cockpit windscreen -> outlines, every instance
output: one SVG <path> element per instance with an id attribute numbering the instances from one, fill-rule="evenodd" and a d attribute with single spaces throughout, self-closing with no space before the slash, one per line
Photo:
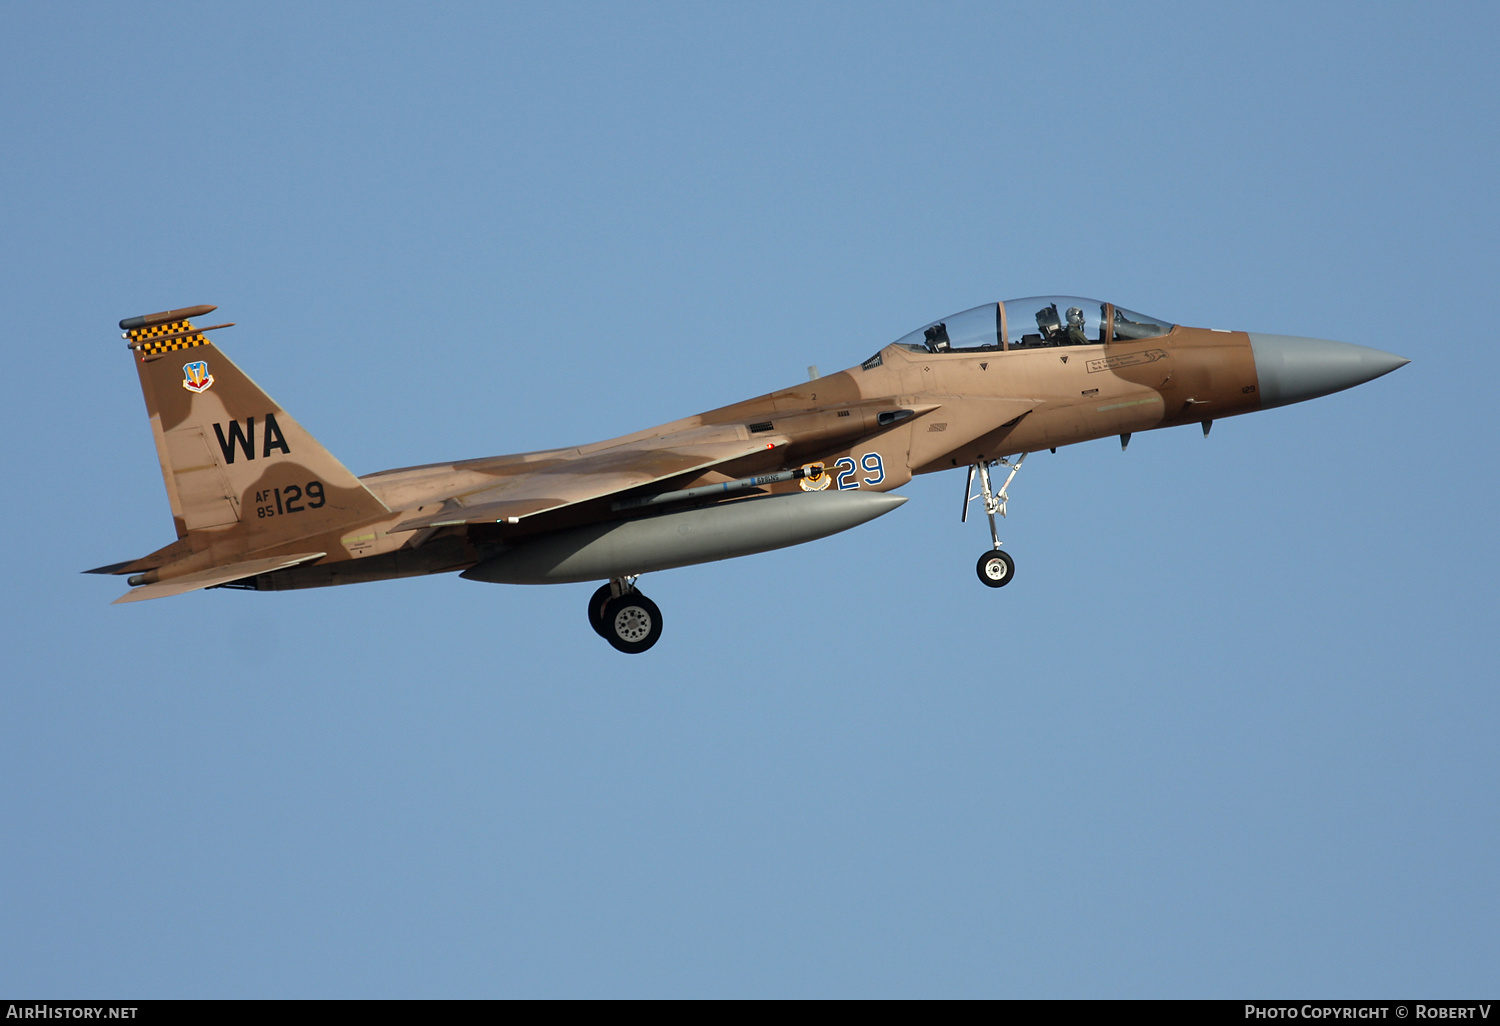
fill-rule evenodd
<path id="1" fill-rule="evenodd" d="M 1169 333 L 1176 325 L 1094 300 L 1080 297 L 1049 296 L 1017 299 L 983 305 L 931 323 L 898 339 L 895 344 L 916 352 L 943 353 L 1005 349 L 1013 350 L 1099 344 L 1153 338 Z"/>
<path id="2" fill-rule="evenodd" d="M 1155 318 L 1114 307 L 1113 338 L 1117 341 L 1125 341 L 1157 337 L 1169 333 L 1174 325 Z"/>

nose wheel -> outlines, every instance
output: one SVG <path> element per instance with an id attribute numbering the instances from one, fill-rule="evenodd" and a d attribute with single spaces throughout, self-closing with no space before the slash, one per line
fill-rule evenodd
<path id="1" fill-rule="evenodd" d="M 1014 575 L 1015 563 L 1012 557 L 1001 549 L 995 517 L 1007 515 L 1008 488 L 1021 468 L 1028 454 L 1023 452 L 1013 465 L 1005 457 L 993 462 L 982 459 L 969 467 L 961 520 L 966 523 L 969 503 L 976 499 L 982 499 L 987 517 L 992 540 L 992 548 L 979 558 L 976 569 L 980 581 L 989 587 L 999 588 L 1009 584 Z M 998 491 L 992 488 L 991 467 L 996 464 L 1009 466 L 1009 474 Z M 970 494 L 976 475 L 980 482 L 980 493 Z"/>
<path id="2" fill-rule="evenodd" d="M 976 568 L 980 581 L 989 587 L 998 588 L 1010 583 L 1014 573 L 1015 562 L 1009 554 L 1001 550 L 994 550 L 985 553 L 980 557 Z"/>
<path id="3" fill-rule="evenodd" d="M 634 577 L 614 580 L 598 589 L 590 598 L 587 610 L 590 626 L 613 647 L 622 652 L 636 654 L 649 650 L 659 639 L 662 632 L 662 614 L 656 604 L 634 588 Z"/>

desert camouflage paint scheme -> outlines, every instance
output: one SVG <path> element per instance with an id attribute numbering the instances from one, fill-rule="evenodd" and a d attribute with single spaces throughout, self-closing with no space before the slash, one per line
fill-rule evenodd
<path id="1" fill-rule="evenodd" d="M 276 591 L 462 570 L 470 579 L 511 583 L 607 582 L 589 601 L 590 625 L 622 652 L 643 652 L 661 636 L 661 611 L 633 587 L 638 574 L 810 541 L 873 519 L 906 500 L 886 493 L 921 473 L 967 467 L 966 502 L 979 499 L 990 519 L 992 545 L 979 562 L 979 579 L 994 588 L 1009 583 L 1015 566 L 994 532 L 994 515 L 1005 513 L 1006 488 L 991 485 L 991 468 L 1005 464 L 1011 480 L 1027 452 L 1111 436 L 1197 422 L 1206 434 L 1213 420 L 1323 395 L 1375 378 L 1408 362 L 1387 352 L 1323 340 L 1190 328 L 1074 297 L 1038 297 L 984 305 L 916 330 L 849 370 L 622 437 L 576 447 L 398 469 L 356 478 L 210 341 L 192 321 L 216 308 L 201 306 L 122 320 L 140 379 L 178 539 L 152 554 L 89 572 L 130 575 L 124 603 L 217 586 Z"/>

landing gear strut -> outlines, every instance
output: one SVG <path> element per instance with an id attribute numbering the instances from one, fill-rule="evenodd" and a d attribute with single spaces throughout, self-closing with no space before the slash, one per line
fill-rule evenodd
<path id="1" fill-rule="evenodd" d="M 662 615 L 655 603 L 635 589 L 636 576 L 614 579 L 597 590 L 590 598 L 587 609 L 590 626 L 617 650 L 632 654 L 644 652 L 654 645 L 662 634 Z"/>
<path id="2" fill-rule="evenodd" d="M 1007 457 L 994 461 L 981 460 L 970 466 L 965 491 L 966 498 L 963 507 L 961 520 L 966 523 L 969 503 L 978 497 L 982 499 L 988 520 L 992 541 L 992 549 L 981 556 L 976 567 L 979 580 L 989 587 L 998 588 L 1009 584 L 1014 574 L 1015 562 L 1008 553 L 1002 551 L 995 518 L 997 513 L 1004 518 L 1009 496 L 1007 490 L 1029 454 L 1023 452 L 1012 465 Z M 1010 467 L 1009 474 L 997 492 L 992 488 L 991 467 L 998 464 Z M 979 478 L 981 489 L 978 494 L 970 494 L 976 474 Z"/>

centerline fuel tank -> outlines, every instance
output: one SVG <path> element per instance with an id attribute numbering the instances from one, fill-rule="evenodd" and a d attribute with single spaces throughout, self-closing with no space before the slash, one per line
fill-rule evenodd
<path id="1" fill-rule="evenodd" d="M 799 493 L 758 497 L 652 516 L 592 525 L 545 535 L 476 564 L 460 576 L 488 583 L 536 584 L 585 582 L 634 575 L 762 552 L 814 540 L 856 527 L 898 507 L 907 500 L 903 496 L 861 490 Z"/>

